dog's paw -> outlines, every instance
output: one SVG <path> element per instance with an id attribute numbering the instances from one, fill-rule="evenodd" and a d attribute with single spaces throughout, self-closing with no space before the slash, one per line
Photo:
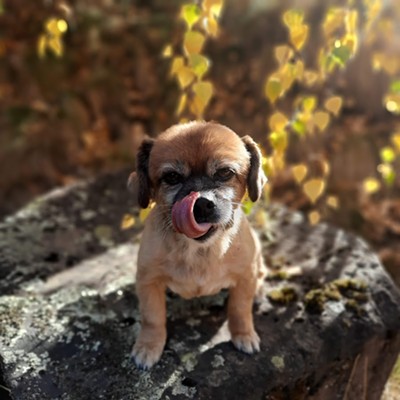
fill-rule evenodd
<path id="1" fill-rule="evenodd" d="M 150 369 L 153 365 L 157 363 L 161 357 L 164 345 L 164 343 L 154 342 L 147 342 L 137 341 L 134 346 L 132 350 L 131 356 L 138 368 L 145 370 Z"/>
<path id="2" fill-rule="evenodd" d="M 260 339 L 258 335 L 255 331 L 245 334 L 232 334 L 232 341 L 235 347 L 239 350 L 244 352 L 248 354 L 252 354 L 260 351 Z"/>

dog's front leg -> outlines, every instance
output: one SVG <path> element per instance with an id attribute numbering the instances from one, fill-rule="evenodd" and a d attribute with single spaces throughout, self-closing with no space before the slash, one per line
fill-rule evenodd
<path id="1" fill-rule="evenodd" d="M 232 341 L 236 348 L 247 353 L 251 354 L 260 350 L 260 339 L 254 328 L 253 321 L 252 309 L 257 283 L 255 279 L 246 279 L 240 278 L 235 286 L 231 287 L 229 291 L 228 310 L 228 323 L 232 339 Z"/>
<path id="2" fill-rule="evenodd" d="M 144 369 L 148 369 L 154 365 L 160 358 L 166 341 L 166 309 L 165 286 L 157 282 L 143 284 L 137 282 L 136 288 L 140 306 L 141 320 L 141 329 L 138 337 L 132 351 L 132 355 L 137 366 Z"/>

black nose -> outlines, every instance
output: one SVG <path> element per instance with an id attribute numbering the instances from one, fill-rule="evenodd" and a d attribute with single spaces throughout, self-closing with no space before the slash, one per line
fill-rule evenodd
<path id="1" fill-rule="evenodd" d="M 205 198 L 200 197 L 202 198 L 197 199 L 197 200 L 194 205 L 193 211 L 195 219 L 198 223 L 207 222 L 215 222 L 216 212 L 216 208 L 215 204 L 211 201 Z"/>

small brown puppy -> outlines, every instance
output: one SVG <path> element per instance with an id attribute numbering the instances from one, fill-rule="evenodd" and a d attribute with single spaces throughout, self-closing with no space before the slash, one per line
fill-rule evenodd
<path id="1" fill-rule="evenodd" d="M 259 200 L 265 180 L 261 165 L 261 154 L 255 142 L 248 136 L 241 138 L 230 129 L 217 123 L 192 122 L 173 126 L 159 136 L 157 140 L 144 140 L 138 152 L 136 174 L 131 175 L 129 183 L 136 177 L 139 205 L 146 209 L 151 199 L 156 202 L 146 221 L 139 252 L 136 285 L 142 321 L 140 333 L 133 348 L 132 354 L 137 365 L 147 370 L 160 359 L 166 340 L 166 306 L 165 291 L 167 287 L 185 298 L 214 294 L 225 288 L 229 288 L 228 323 L 233 343 L 238 349 L 248 353 L 259 351 L 260 340 L 253 326 L 252 306 L 258 283 L 265 276 L 259 241 L 242 212 L 241 201 L 247 189 L 251 201 Z"/>

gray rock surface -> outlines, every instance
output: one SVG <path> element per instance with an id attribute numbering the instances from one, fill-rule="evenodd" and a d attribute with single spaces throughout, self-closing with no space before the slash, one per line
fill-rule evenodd
<path id="1" fill-rule="evenodd" d="M 272 271 L 265 283 L 264 292 L 255 306 L 255 324 L 262 340 L 262 351 L 253 357 L 235 350 L 229 341 L 225 309 L 226 293 L 187 301 L 168 292 L 168 341 L 161 360 L 149 373 L 138 370 L 128 356 L 140 324 L 134 287 L 135 262 L 140 223 L 129 229 L 121 229 L 120 224 L 124 214 L 133 212 L 125 184 L 128 171 L 101 177 L 93 182 L 55 191 L 29 205 L 0 224 L 0 363 L 2 374 L 0 382 L 0 398 L 24 400 L 67 399 L 75 400 L 104 399 L 341 399 L 378 399 L 400 349 L 400 294 L 382 267 L 378 259 L 361 239 L 325 224 L 310 227 L 301 215 L 277 206 L 269 207 L 267 228 L 260 228 L 267 262 Z"/>

